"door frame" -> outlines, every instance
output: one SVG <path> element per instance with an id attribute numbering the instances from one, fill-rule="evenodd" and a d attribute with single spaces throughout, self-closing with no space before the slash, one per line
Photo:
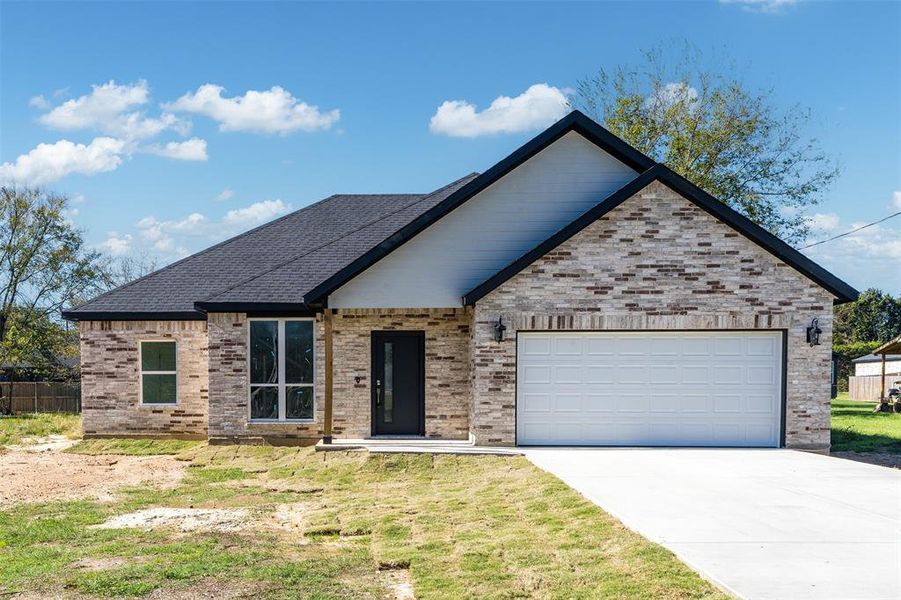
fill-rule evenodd
<path id="1" fill-rule="evenodd" d="M 386 337 L 413 337 L 418 338 L 418 349 L 421 365 L 419 382 L 420 410 L 418 428 L 418 433 L 404 434 L 403 435 L 425 437 L 425 330 L 372 330 L 370 336 L 371 355 L 369 368 L 370 376 L 370 436 L 375 437 L 381 435 L 376 433 L 376 402 L 377 396 L 375 382 L 377 378 L 375 372 L 377 342 Z M 380 434 L 385 437 L 392 434 Z"/>
<path id="2" fill-rule="evenodd" d="M 514 342 L 514 355 L 515 359 L 514 376 L 514 407 L 513 411 L 514 427 L 514 447 L 527 446 L 519 443 L 518 419 L 519 403 L 519 384 L 518 380 L 519 362 L 519 334 L 538 333 L 641 333 L 677 332 L 696 333 L 702 332 L 713 333 L 721 332 L 725 333 L 736 332 L 760 332 L 781 333 L 781 356 L 780 417 L 781 421 L 776 448 L 786 448 L 786 442 L 788 351 L 788 329 L 784 328 L 774 327 L 770 328 L 731 328 L 719 329 L 715 328 L 639 329 L 525 329 L 515 331 Z M 630 448 L 635 446 L 597 446 L 593 445 L 583 447 L 623 447 Z"/>

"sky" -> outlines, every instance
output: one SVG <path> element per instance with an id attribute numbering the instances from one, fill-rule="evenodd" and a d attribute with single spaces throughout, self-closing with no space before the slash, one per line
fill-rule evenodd
<path id="1" fill-rule="evenodd" d="M 819 205 L 809 210 L 813 243 L 901 210 L 901 2 L 821 2 L 790 0 L 712 0 L 692 2 L 503 3 L 95 2 L 0 2 L 0 180 L 42 187 L 70 197 L 69 219 L 83 231 L 88 245 L 109 255 L 142 257 L 162 265 L 334 193 L 428 192 L 473 171 L 484 171 L 562 115 L 563 105 L 581 78 L 640 61 L 642 49 L 688 42 L 706 55 L 729 59 L 748 88 L 765 91 L 776 108 L 809 107 L 813 116 L 805 130 L 842 171 Z M 901 216 L 804 252 L 859 289 L 875 287 L 901 295 Z"/>

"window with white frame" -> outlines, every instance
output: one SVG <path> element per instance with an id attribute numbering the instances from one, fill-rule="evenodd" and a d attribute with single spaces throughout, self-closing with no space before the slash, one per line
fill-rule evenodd
<path id="1" fill-rule="evenodd" d="M 177 403 L 177 350 L 175 341 L 141 341 L 140 346 L 141 400 L 142 404 L 160 405 Z"/>
<path id="2" fill-rule="evenodd" d="M 250 420 L 266 421 L 312 420 L 314 415 L 314 321 L 310 319 L 280 319 L 256 318 L 249 321 L 249 334 Z"/>

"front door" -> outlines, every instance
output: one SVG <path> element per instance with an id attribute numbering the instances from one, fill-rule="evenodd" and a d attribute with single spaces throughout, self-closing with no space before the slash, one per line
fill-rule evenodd
<path id="1" fill-rule="evenodd" d="M 372 411 L 373 435 L 424 435 L 424 331 L 382 331 L 372 333 Z"/>

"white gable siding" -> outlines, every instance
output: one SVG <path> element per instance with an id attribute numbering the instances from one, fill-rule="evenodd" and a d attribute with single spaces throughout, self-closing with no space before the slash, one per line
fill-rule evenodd
<path id="1" fill-rule="evenodd" d="M 570 132 L 480 193 L 441 219 L 330 295 L 328 303 L 331 308 L 381 308 L 454 307 L 460 305 L 462 296 L 505 266 L 540 243 L 635 177 L 637 173 L 575 132 Z"/>

